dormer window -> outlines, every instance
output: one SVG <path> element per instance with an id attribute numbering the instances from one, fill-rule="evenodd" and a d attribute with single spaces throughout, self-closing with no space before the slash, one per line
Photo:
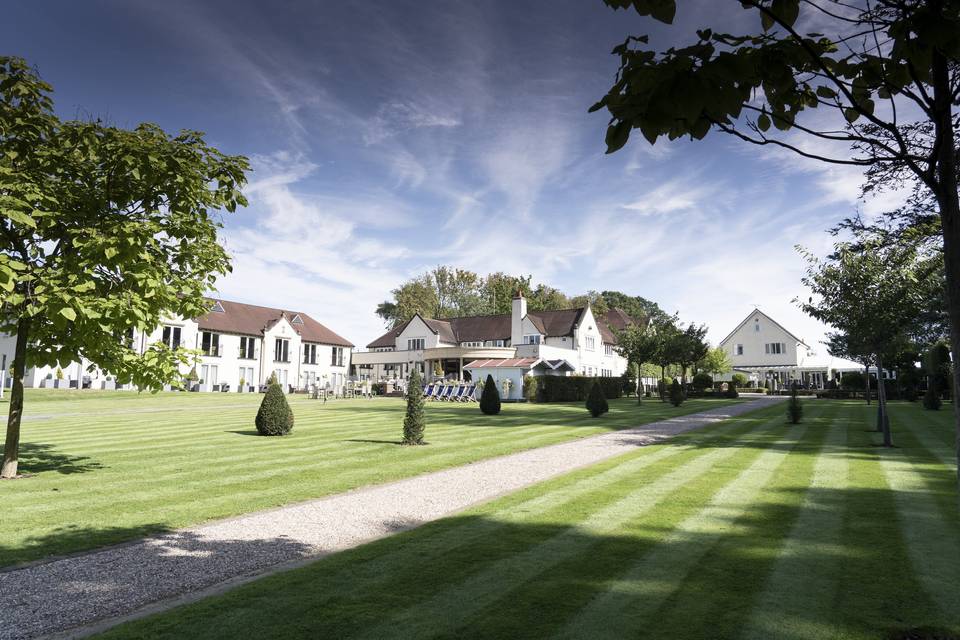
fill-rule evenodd
<path id="1" fill-rule="evenodd" d="M 211 309 L 211 312 L 220 313 L 225 313 L 225 310 L 222 305 L 220 301 L 215 301 Z"/>
<path id="2" fill-rule="evenodd" d="M 304 324 L 303 320 L 299 314 L 297 314 L 291 319 L 291 324 L 300 324 L 300 325 Z"/>

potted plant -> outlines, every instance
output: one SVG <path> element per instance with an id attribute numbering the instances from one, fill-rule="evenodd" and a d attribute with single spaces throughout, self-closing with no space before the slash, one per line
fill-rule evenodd
<path id="1" fill-rule="evenodd" d="M 64 380 L 64 375 L 62 369 L 58 366 L 55 372 L 55 378 L 53 382 L 53 387 L 58 389 L 61 388 L 66 388 L 66 384 Z"/>
<path id="2" fill-rule="evenodd" d="M 52 372 L 48 372 L 45 377 L 40 384 L 41 388 L 48 388 L 52 387 L 52 382 L 53 376 Z"/>
<path id="3" fill-rule="evenodd" d="M 241 393 L 245 391 L 245 380 L 242 376 L 239 380 L 239 382 L 237 392 Z"/>
<path id="4" fill-rule="evenodd" d="M 102 388 L 105 390 L 116 390 L 116 382 L 113 377 L 108 375 L 105 379 L 102 384 Z"/>

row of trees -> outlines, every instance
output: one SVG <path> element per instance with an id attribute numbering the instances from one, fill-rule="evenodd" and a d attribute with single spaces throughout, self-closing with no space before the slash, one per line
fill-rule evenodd
<path id="1" fill-rule="evenodd" d="M 530 275 L 514 275 L 498 272 L 483 276 L 471 271 L 449 266 L 440 266 L 410 279 L 392 291 L 392 299 L 382 302 L 375 311 L 390 328 L 408 320 L 416 314 L 431 318 L 443 318 L 510 313 L 513 297 L 519 289 L 527 299 L 528 309 L 532 311 L 567 309 L 591 305 L 595 313 L 604 313 L 611 308 L 620 308 L 635 318 L 660 317 L 666 315 L 656 303 L 639 296 L 632 296 L 616 291 L 591 292 L 570 297 L 556 288 L 543 284 L 534 284 Z"/>
<path id="2" fill-rule="evenodd" d="M 644 323 L 629 326 L 618 335 L 617 352 L 629 361 L 631 369 L 642 370 L 643 365 L 651 364 L 659 368 L 661 398 L 666 387 L 665 381 L 667 369 L 674 366 L 677 370 L 686 392 L 687 371 L 720 374 L 728 372 L 731 367 L 727 354 L 721 348 L 711 348 L 706 340 L 707 326 L 693 323 L 684 326 L 676 314 L 669 316 L 664 314 Z"/>

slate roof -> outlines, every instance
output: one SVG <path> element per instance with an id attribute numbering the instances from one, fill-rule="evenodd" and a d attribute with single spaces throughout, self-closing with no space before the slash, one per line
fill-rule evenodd
<path id="1" fill-rule="evenodd" d="M 473 316 L 437 320 L 421 318 L 435 334 L 439 335 L 444 342 L 456 344 L 466 342 L 500 340 L 509 340 L 511 336 L 511 314 Z M 528 312 L 527 316 L 543 335 L 551 337 L 572 336 L 574 329 L 579 323 L 587 307 L 550 311 L 536 311 Z M 614 331 L 622 330 L 629 324 L 637 322 L 620 309 L 612 309 L 604 315 L 596 317 L 603 342 L 609 344 L 616 344 L 617 340 Z M 371 349 L 395 346 L 396 337 L 402 333 L 410 321 L 407 321 L 387 332 L 366 346 Z"/>
<path id="2" fill-rule="evenodd" d="M 354 345 L 305 313 L 293 311 L 247 304 L 220 299 L 210 301 L 219 304 L 223 311 L 212 311 L 197 319 L 200 330 L 255 336 L 262 336 L 264 332 L 278 322 L 284 315 L 289 322 L 298 316 L 302 323 L 290 323 L 304 341 L 340 346 L 353 347 Z"/>

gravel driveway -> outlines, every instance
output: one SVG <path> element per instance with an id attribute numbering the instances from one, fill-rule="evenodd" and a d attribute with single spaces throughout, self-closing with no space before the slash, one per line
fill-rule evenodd
<path id="1" fill-rule="evenodd" d="M 567 472 L 616 456 L 634 448 L 772 404 L 777 398 L 762 398 L 641 426 L 482 461 L 468 465 L 191 528 L 93 552 L 0 572 L 0 639 L 7 640 L 58 634 L 67 637 L 83 636 L 121 621 L 117 618 L 142 615 L 214 593 L 272 571 L 279 570 L 428 522 Z"/>

